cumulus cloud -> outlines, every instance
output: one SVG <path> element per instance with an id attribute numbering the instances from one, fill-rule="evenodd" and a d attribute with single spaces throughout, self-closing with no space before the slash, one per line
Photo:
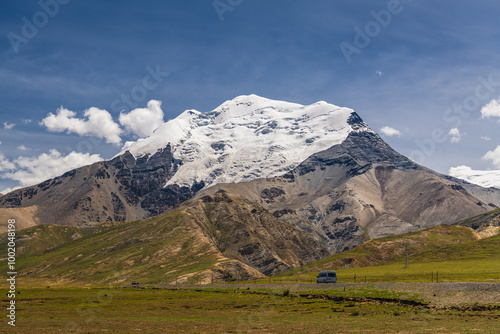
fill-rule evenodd
<path id="1" fill-rule="evenodd" d="M 18 150 L 25 151 L 29 150 L 29 148 L 28 148 L 24 145 L 19 145 L 17 148 Z"/>
<path id="2" fill-rule="evenodd" d="M 452 143 L 456 143 L 460 142 L 461 138 L 461 134 L 458 128 L 451 128 L 448 134 L 450 136 L 450 140 Z"/>
<path id="3" fill-rule="evenodd" d="M 15 165 L 6 158 L 4 154 L 0 153 L 0 172 L 3 172 L 9 170 L 13 170 L 15 167 Z"/>
<path id="4" fill-rule="evenodd" d="M 93 107 L 90 108 L 84 111 L 84 115 L 85 119 L 76 118 L 76 113 L 65 108 L 62 107 L 58 109 L 56 114 L 49 113 L 47 117 L 43 119 L 40 124 L 46 127 L 50 132 L 60 132 L 75 133 L 84 136 L 91 136 L 99 138 L 104 138 L 106 142 L 118 145 L 122 142 L 120 137 L 122 130 L 117 123 L 114 122 L 111 115 L 108 111 Z"/>
<path id="5" fill-rule="evenodd" d="M 469 174 L 472 172 L 472 168 L 468 166 L 464 165 L 462 165 L 455 167 L 451 167 L 449 170 L 449 174 L 452 176 L 454 176 L 458 174 Z"/>
<path id="6" fill-rule="evenodd" d="M 500 117 L 500 98 L 498 99 L 494 99 L 484 106 L 483 106 L 481 110 L 482 118 L 495 117 Z"/>
<path id="7" fill-rule="evenodd" d="M 401 132 L 400 131 L 389 126 L 385 126 L 380 129 L 380 130 L 382 133 L 388 136 L 401 136 Z"/>
<path id="8" fill-rule="evenodd" d="M 124 126 L 126 130 L 142 138 L 150 135 L 164 122 L 163 119 L 164 115 L 161 106 L 161 101 L 152 100 L 147 103 L 147 108 L 138 108 L 133 110 L 128 113 L 120 113 L 119 120 L 120 124 Z"/>
<path id="9" fill-rule="evenodd" d="M 376 70 L 376 74 L 379 76 L 382 76 L 384 73 L 382 71 L 378 70 Z"/>
<path id="10" fill-rule="evenodd" d="M 500 145 L 498 145 L 493 151 L 489 151 L 483 156 L 483 160 L 491 160 L 494 165 L 498 168 L 500 168 Z"/>
<path id="11" fill-rule="evenodd" d="M 491 141 L 491 138 L 486 136 L 482 136 L 479 138 L 485 141 Z"/>
<path id="12" fill-rule="evenodd" d="M 12 128 L 17 124 L 13 123 L 4 122 L 3 125 L 4 123 L 4 128 L 8 130 L 12 129 Z"/>
<path id="13" fill-rule="evenodd" d="M 37 184 L 45 180 L 59 176 L 70 170 L 104 160 L 97 154 L 91 155 L 87 153 L 72 152 L 65 156 L 55 149 L 51 149 L 48 154 L 44 153 L 36 157 L 19 157 L 12 162 L 8 160 L 2 155 L 0 155 L 0 169 L 2 178 L 18 181 L 21 186 L 24 187 Z"/>

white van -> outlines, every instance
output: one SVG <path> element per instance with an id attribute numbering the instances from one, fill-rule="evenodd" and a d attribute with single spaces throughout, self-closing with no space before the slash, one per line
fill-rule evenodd
<path id="1" fill-rule="evenodd" d="M 337 276 L 336 271 L 321 271 L 318 276 L 317 279 L 317 283 L 337 283 Z"/>

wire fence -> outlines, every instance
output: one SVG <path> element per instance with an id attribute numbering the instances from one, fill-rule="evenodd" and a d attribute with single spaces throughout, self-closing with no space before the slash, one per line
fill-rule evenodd
<path id="1" fill-rule="evenodd" d="M 464 273 L 458 273 L 435 271 L 418 274 L 396 274 L 374 275 L 354 274 L 350 275 L 337 272 L 337 283 L 402 283 L 406 282 L 419 283 L 433 283 L 456 282 L 475 282 L 500 283 L 500 272 L 476 273 L 478 274 Z M 246 282 L 260 284 L 271 283 L 316 283 L 316 277 L 310 277 L 306 278 L 300 277 L 289 276 L 285 277 L 270 277 L 266 279 L 258 279 Z"/>

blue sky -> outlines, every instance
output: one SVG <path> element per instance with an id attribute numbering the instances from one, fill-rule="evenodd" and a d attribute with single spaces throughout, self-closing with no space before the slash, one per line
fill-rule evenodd
<path id="1" fill-rule="evenodd" d="M 120 112 L 127 113 L 136 108 L 146 108 L 150 100 L 161 100 L 165 121 L 175 117 L 187 108 L 208 111 L 239 95 L 254 93 L 268 98 L 308 104 L 321 100 L 353 109 L 396 150 L 437 171 L 447 173 L 450 167 L 466 165 L 478 170 L 500 169 L 499 129 L 500 109 L 492 100 L 500 98 L 500 25 L 498 21 L 500 5 L 497 1 L 330 1 L 234 0 L 200 1 L 121 1 L 44 0 L 40 1 L 3 1 L 0 6 L 0 190 L 20 185 L 52 173 L 56 162 L 75 164 L 109 158 L 120 151 L 121 146 L 101 137 L 88 123 L 86 132 L 69 132 L 39 124 L 51 113 L 55 115 L 61 106 L 74 113 L 72 118 L 85 120 L 84 111 L 92 107 L 107 111 L 118 125 Z M 138 135 L 123 125 L 120 135 L 122 142 L 137 139 Z M 391 136 L 382 133 L 383 126 L 400 131 Z M 353 52 L 345 56 L 346 45 Z M 489 104 L 488 115 L 483 107 Z M 127 101 L 125 95 L 135 96 Z M 482 159 L 489 152 L 490 159 Z"/>

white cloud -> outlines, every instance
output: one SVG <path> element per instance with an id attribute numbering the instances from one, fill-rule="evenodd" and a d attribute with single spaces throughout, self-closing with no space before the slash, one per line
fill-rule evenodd
<path id="1" fill-rule="evenodd" d="M 17 124 L 13 123 L 4 122 L 3 125 L 4 123 L 4 128 L 8 130 L 12 129 L 12 128 Z"/>
<path id="2" fill-rule="evenodd" d="M 484 171 L 480 170 L 473 170 L 470 167 L 462 165 L 463 166 L 451 167 L 449 171 L 449 175 L 453 176 L 484 187 L 495 187 L 500 188 L 500 170 L 488 170 Z"/>
<path id="3" fill-rule="evenodd" d="M 496 99 L 492 99 L 489 103 L 482 107 L 481 111 L 482 117 L 482 118 L 493 117 L 500 117 L 500 99 L 494 100 Z"/>
<path id="4" fill-rule="evenodd" d="M 500 168 L 500 146 L 499 144 L 493 151 L 489 151 L 483 156 L 483 160 L 492 160 L 493 164 L 498 168 Z"/>
<path id="5" fill-rule="evenodd" d="M 463 165 L 455 167 L 451 167 L 449 170 L 449 175 L 454 176 L 461 174 L 470 174 L 472 171 L 471 167 Z"/>
<path id="6" fill-rule="evenodd" d="M 114 122 L 111 115 L 108 111 L 92 107 L 84 111 L 84 115 L 85 119 L 76 118 L 76 113 L 62 107 L 57 110 L 57 114 L 50 113 L 40 124 L 46 126 L 49 131 L 54 132 L 59 132 L 76 133 L 82 136 L 91 136 L 99 138 L 105 138 L 107 143 L 119 145 L 122 142 L 120 137 L 122 130 L 117 123 Z"/>
<path id="7" fill-rule="evenodd" d="M 8 172 L 3 172 L 0 177 L 4 178 L 14 180 L 19 182 L 21 186 L 25 187 L 37 184 L 45 180 L 61 175 L 70 170 L 104 160 L 97 154 L 91 155 L 87 153 L 72 152 L 65 156 L 55 149 L 51 149 L 48 154 L 44 153 L 36 157 L 19 157 L 12 162 L 8 161 L 4 157 L 0 155 L 0 171 L 11 170 Z"/>
<path id="8" fill-rule="evenodd" d="M 25 151 L 30 150 L 30 149 L 23 145 L 19 145 L 17 148 L 18 150 Z"/>
<path id="9" fill-rule="evenodd" d="M 376 70 L 376 74 L 380 76 L 382 76 L 384 73 L 382 71 L 378 70 Z"/>
<path id="10" fill-rule="evenodd" d="M 15 165 L 7 159 L 4 155 L 5 154 L 0 153 L 0 172 L 3 172 L 7 170 L 13 170 L 15 167 Z"/>
<path id="11" fill-rule="evenodd" d="M 486 136 L 482 136 L 479 138 L 485 141 L 491 141 L 491 138 Z"/>
<path id="12" fill-rule="evenodd" d="M 0 190 L 0 193 L 4 195 L 7 194 L 12 191 L 22 188 L 22 187 L 17 186 L 15 187 L 9 188 L 11 187 L 2 190 L 1 192 Z"/>
<path id="13" fill-rule="evenodd" d="M 388 136 L 401 136 L 401 132 L 400 131 L 389 126 L 385 126 L 380 129 L 380 130 L 382 133 Z"/>
<path id="14" fill-rule="evenodd" d="M 456 143 L 460 142 L 461 138 L 461 134 L 458 128 L 451 128 L 448 134 L 451 137 L 450 140 L 452 143 Z"/>
<path id="15" fill-rule="evenodd" d="M 161 106 L 161 101 L 152 100 L 147 103 L 147 108 L 138 108 L 131 111 L 127 114 L 123 113 L 120 113 L 119 120 L 120 124 L 124 126 L 126 130 L 137 135 L 142 138 L 146 137 L 152 134 L 160 125 L 164 123 L 163 119 L 164 115 Z"/>

